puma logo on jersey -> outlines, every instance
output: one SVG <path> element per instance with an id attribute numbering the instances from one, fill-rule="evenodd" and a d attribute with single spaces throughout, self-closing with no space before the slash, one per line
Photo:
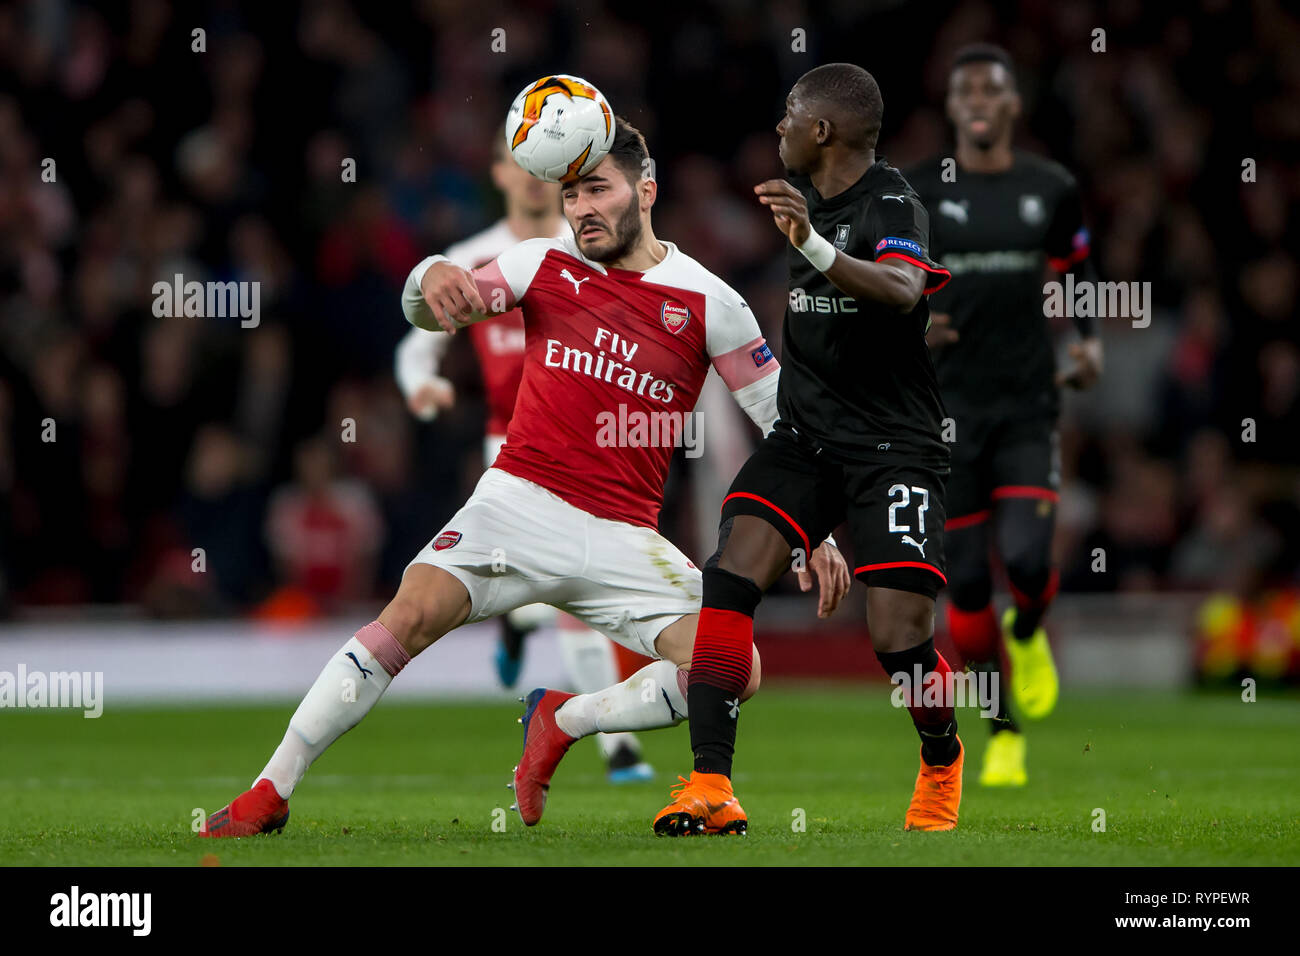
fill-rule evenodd
<path id="1" fill-rule="evenodd" d="M 946 215 L 954 219 L 963 224 L 968 223 L 968 200 L 963 200 L 959 202 L 948 199 L 944 199 L 939 204 L 938 209 L 939 215 Z"/>
<path id="2" fill-rule="evenodd" d="M 882 194 L 881 197 L 883 199 L 890 199 L 895 200 L 901 203 L 905 203 L 906 196 L 901 194 L 897 195 L 887 194 Z"/>
<path id="3" fill-rule="evenodd" d="M 909 535 L 903 535 L 902 539 L 902 543 L 916 547 L 920 553 L 921 557 L 925 558 L 924 545 L 928 542 L 928 538 L 922 539 L 922 541 L 918 542 Z"/>
<path id="4" fill-rule="evenodd" d="M 575 279 L 567 268 L 561 271 L 560 275 L 572 283 L 575 289 L 575 295 L 580 294 L 580 286 L 582 282 L 588 281 L 590 277 L 584 277 L 581 279 Z"/>

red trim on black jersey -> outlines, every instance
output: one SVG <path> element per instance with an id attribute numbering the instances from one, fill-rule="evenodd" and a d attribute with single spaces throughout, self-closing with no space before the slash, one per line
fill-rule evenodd
<path id="1" fill-rule="evenodd" d="M 757 501 L 772 509 L 796 531 L 804 543 L 806 553 L 811 553 L 811 549 L 808 536 L 796 521 L 783 510 L 770 501 L 756 494 L 743 492 L 735 492 L 726 496 L 722 504 L 725 508 L 725 503 L 733 498 L 743 498 Z"/>
<path id="2" fill-rule="evenodd" d="M 1055 272 L 1066 273 L 1070 268 L 1086 259 L 1090 253 L 1090 246 L 1085 244 L 1064 257 L 1049 257 L 1048 264 Z"/>
<path id="3" fill-rule="evenodd" d="M 923 290 L 923 294 L 930 294 L 944 287 L 951 280 L 951 275 L 948 270 L 931 266 L 906 254 L 895 252 L 886 252 L 874 261 L 878 262 L 893 257 L 900 258 L 914 265 L 923 270 L 929 275 L 942 276 L 942 280 L 936 285 L 931 285 L 927 278 L 927 286 Z"/>
<path id="4" fill-rule="evenodd" d="M 986 509 L 973 513 L 947 519 L 945 523 L 945 531 L 952 531 L 976 525 L 989 519 L 991 515 L 991 509 Z"/>
<path id="5" fill-rule="evenodd" d="M 1035 486 L 1001 486 L 992 490 L 991 496 L 993 500 L 1008 498 L 1034 498 L 1055 501 L 1059 501 L 1059 493 L 1052 489 Z"/>
<path id="6" fill-rule="evenodd" d="M 934 566 L 923 562 L 901 561 L 903 562 L 888 562 L 861 566 L 855 569 L 854 574 L 856 576 L 865 572 L 898 568 L 916 568 L 931 571 L 941 579 L 946 586 L 947 580 L 944 574 Z"/>

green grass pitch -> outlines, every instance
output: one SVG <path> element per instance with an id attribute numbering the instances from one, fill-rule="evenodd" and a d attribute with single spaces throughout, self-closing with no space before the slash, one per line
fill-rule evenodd
<path id="1" fill-rule="evenodd" d="M 248 708 L 109 709 L 96 721 L 75 712 L 4 711 L 0 719 L 0 865 L 197 865 L 212 852 L 222 865 L 603 865 L 766 864 L 1294 865 L 1300 862 L 1300 769 L 1295 740 L 1300 698 L 1282 695 L 1244 704 L 1236 695 L 1127 693 L 1065 694 L 1054 715 L 1029 729 L 1030 786 L 1013 792 L 982 789 L 976 782 L 988 731 L 973 709 L 960 713 L 968 755 L 961 825 L 955 833 L 905 833 L 901 825 L 917 767 L 917 741 L 906 714 L 889 706 L 887 687 L 768 688 L 744 710 L 734 784 L 751 822 L 747 837 L 656 839 L 649 826 L 676 775 L 690 768 L 687 727 L 641 735 L 660 777 L 652 784 L 613 786 L 605 783 L 593 742 L 576 744 L 555 777 L 545 820 L 530 830 L 511 811 L 507 783 L 519 748 L 518 706 L 512 703 L 384 703 L 316 763 L 293 799 L 291 823 L 278 837 L 201 841 L 190 832 L 195 808 L 213 812 L 247 786 L 283 733 L 292 705 Z M 1105 810 L 1106 832 L 1093 830 L 1095 808 Z"/>

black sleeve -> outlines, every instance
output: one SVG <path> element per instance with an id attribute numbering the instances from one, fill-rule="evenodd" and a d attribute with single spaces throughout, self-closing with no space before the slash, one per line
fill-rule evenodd
<path id="1" fill-rule="evenodd" d="M 1064 184 L 1055 206 L 1046 241 L 1046 249 L 1049 259 L 1049 265 L 1056 271 L 1062 274 L 1073 271 L 1077 265 L 1087 259 L 1090 251 L 1090 239 L 1088 231 L 1084 225 L 1081 199 L 1076 182 L 1071 178 Z"/>
<path id="2" fill-rule="evenodd" d="M 913 190 L 901 190 L 897 193 L 880 193 L 872 196 L 869 221 L 874 239 L 874 262 L 890 258 L 900 258 L 922 269 L 927 273 L 924 294 L 931 294 L 944 286 L 951 278 L 950 272 L 929 257 L 929 215 Z"/>
<path id="3" fill-rule="evenodd" d="M 923 206 L 928 202 L 927 198 L 930 194 L 929 184 L 931 179 L 926 163 L 912 167 L 902 172 L 903 177 L 911 188 L 915 191 Z"/>
<path id="4" fill-rule="evenodd" d="M 1083 221 L 1082 203 L 1077 184 L 1072 177 L 1067 178 L 1055 205 L 1046 241 L 1049 266 L 1059 274 L 1076 273 L 1086 281 L 1096 281 L 1097 276 L 1090 259 L 1090 235 Z M 1090 338 L 1096 334 L 1096 321 L 1090 316 L 1075 316 L 1075 324 L 1081 336 Z"/>

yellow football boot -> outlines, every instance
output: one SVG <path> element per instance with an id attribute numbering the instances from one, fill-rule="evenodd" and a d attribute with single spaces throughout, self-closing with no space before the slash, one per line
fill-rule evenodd
<path id="1" fill-rule="evenodd" d="M 1020 714 L 1031 719 L 1043 719 L 1054 709 L 1059 695 L 1059 681 L 1046 631 L 1040 626 L 1028 640 L 1019 640 L 1012 635 L 1016 609 L 1008 607 L 1002 620 L 1004 642 L 1011 667 L 1010 677 L 1012 700 Z"/>
<path id="2" fill-rule="evenodd" d="M 1027 775 L 1025 765 L 1026 743 L 1024 735 L 1015 731 L 1005 730 L 992 735 L 984 752 L 983 765 L 979 781 L 982 786 L 993 787 L 1021 787 L 1027 783 Z"/>

